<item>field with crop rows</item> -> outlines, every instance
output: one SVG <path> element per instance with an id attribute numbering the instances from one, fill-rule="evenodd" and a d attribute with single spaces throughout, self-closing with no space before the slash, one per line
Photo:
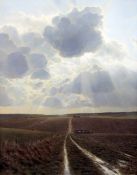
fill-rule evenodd
<path id="1" fill-rule="evenodd" d="M 60 118 L 56 120 L 57 119 L 52 119 L 40 117 L 20 116 L 6 116 L 0 118 L 0 174 L 5 175 L 11 175 L 15 174 L 22 175 L 45 175 L 43 174 L 50 175 L 59 175 L 63 173 L 63 150 L 64 138 L 66 133 L 68 121 L 65 119 Z"/>
<path id="2" fill-rule="evenodd" d="M 94 116 L 89 114 L 82 114 L 76 115 L 71 115 L 55 116 L 33 115 L 0 115 L 0 175 L 137 175 L 137 118 L 134 113 L 134 117 L 128 116 L 124 117 L 123 113 L 112 116 L 99 114 Z"/>
<path id="3" fill-rule="evenodd" d="M 98 118 L 83 117 L 79 118 L 74 118 L 72 121 L 72 125 L 73 131 L 72 138 L 82 147 L 83 147 L 90 152 L 116 168 L 120 170 L 121 174 L 129 175 L 130 174 L 137 174 L 137 119 L 111 118 Z M 80 134 L 76 133 L 76 131 L 82 129 L 88 130 L 89 134 Z"/>

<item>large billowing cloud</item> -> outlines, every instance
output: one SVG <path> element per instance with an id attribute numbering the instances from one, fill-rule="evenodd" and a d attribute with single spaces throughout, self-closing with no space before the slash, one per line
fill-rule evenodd
<path id="1" fill-rule="evenodd" d="M 83 96 L 85 97 L 84 102 L 86 104 L 91 104 L 91 106 L 98 107 L 96 106 L 104 107 L 102 106 L 113 107 L 136 107 L 137 105 L 137 97 L 136 93 L 137 89 L 137 73 L 128 69 L 124 67 L 117 67 L 109 71 L 108 73 L 108 71 L 99 70 L 95 72 L 85 72 L 81 73 L 72 81 L 62 86 L 58 91 L 63 94 L 66 95 L 66 94 L 70 96 L 73 94 Z M 78 103 L 80 106 L 80 102 L 79 100 L 77 101 L 76 99 L 75 103 Z M 90 103 L 89 103 L 89 99 L 90 99 Z M 69 105 L 71 106 L 71 102 Z"/>
<path id="2" fill-rule="evenodd" d="M 25 30 L 25 24 L 22 31 L 21 26 L 15 25 L 17 27 L 6 26 L 0 28 L 0 77 L 4 80 L 1 84 L 5 87 L 0 88 L 0 106 L 28 104 L 34 103 L 40 106 L 53 107 L 59 108 L 66 107 L 74 108 L 77 107 L 124 107 L 124 108 L 137 106 L 137 77 L 136 66 L 137 64 L 133 65 L 135 61 L 127 54 L 128 52 L 122 44 L 118 41 L 112 41 L 111 38 L 106 38 L 105 33 L 101 34 L 103 30 L 102 25 L 102 16 L 99 8 L 90 7 L 83 10 L 74 9 L 70 13 L 54 17 L 50 24 L 40 27 L 44 29 L 44 35 L 37 30 L 31 24 L 31 30 Z M 39 28 L 39 23 L 35 23 L 34 26 Z M 65 59 L 62 57 L 74 57 L 71 59 Z M 120 65 L 125 65 L 128 69 L 118 66 Z M 18 22 L 22 23 L 18 17 Z M 45 25 L 45 20 L 41 23 Z M 43 103 L 43 96 L 45 100 Z"/>
<path id="3" fill-rule="evenodd" d="M 70 57 L 82 55 L 87 52 L 95 52 L 101 44 L 102 42 L 102 38 L 101 33 L 99 30 L 102 22 L 102 18 L 97 9 L 92 7 L 93 8 L 85 8 L 84 10 L 80 11 L 74 9 L 72 12 L 65 16 L 58 16 L 53 19 L 53 25 L 45 28 L 44 36 L 54 48 L 58 50 L 62 56 L 66 57 Z"/>
<path id="4" fill-rule="evenodd" d="M 70 83 L 64 86 L 60 89 L 60 92 L 66 93 L 70 92 L 68 93 L 84 94 L 88 96 L 90 96 L 94 93 L 106 93 L 114 90 L 112 89 L 114 88 L 110 77 L 108 73 L 105 71 L 99 71 L 97 72 L 92 73 L 88 72 L 84 72 L 79 75 Z"/>
<path id="5" fill-rule="evenodd" d="M 12 78 L 19 78 L 24 76 L 28 70 L 28 67 L 27 62 L 25 57 L 22 53 L 18 52 L 14 52 L 14 53 L 9 54 L 6 61 L 5 69 L 5 73 L 7 77 Z"/>
<path id="6" fill-rule="evenodd" d="M 26 75 L 30 75 L 31 72 L 31 78 L 34 79 L 48 79 L 49 77 L 49 73 L 43 69 L 46 69 L 47 61 L 47 60 L 44 54 L 35 50 L 37 47 L 41 49 L 41 45 L 44 41 L 41 35 L 37 33 L 27 33 L 19 37 L 18 34 L 15 29 L 10 27 L 6 28 L 0 29 L 5 31 L 9 34 L 4 33 L 0 33 L 0 75 L 1 75 L 8 78 L 21 78 L 25 76 Z M 21 40 L 17 42 L 17 41 L 18 36 Z M 10 36 L 14 40 L 12 41 L 10 38 Z M 15 45 L 13 41 L 17 44 Z M 29 72 L 28 73 L 28 74 L 25 73 Z"/>

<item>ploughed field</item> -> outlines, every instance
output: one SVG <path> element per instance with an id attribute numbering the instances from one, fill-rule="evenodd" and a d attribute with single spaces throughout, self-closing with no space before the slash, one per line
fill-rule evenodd
<path id="1" fill-rule="evenodd" d="M 87 150 L 99 158 L 107 163 L 112 167 L 119 170 L 119 174 L 129 175 L 132 174 L 136 175 L 137 173 L 137 119 L 135 118 L 129 119 L 131 118 L 126 118 L 122 117 L 116 118 L 111 117 L 111 118 L 106 117 L 104 118 L 95 118 L 85 117 L 81 117 L 79 118 L 75 118 L 72 120 L 72 124 L 73 132 L 72 137 L 79 145 Z M 81 130 L 85 130 L 89 132 L 88 134 L 78 133 L 77 132 Z"/>
<path id="2" fill-rule="evenodd" d="M 0 116 L 0 174 L 3 175 L 48 175 L 59 175 L 63 173 L 64 165 L 63 161 L 64 161 L 63 149 L 64 139 L 67 130 L 68 124 L 68 119 L 60 118 L 52 118 L 37 116 L 36 117 L 23 115 L 15 116 L 14 115 L 10 116 L 6 115 L 7 116 Z"/>
<path id="3" fill-rule="evenodd" d="M 125 117 L 124 115 L 114 116 L 87 116 L 83 114 L 75 118 L 75 115 L 57 116 L 27 115 L 0 115 L 0 175 L 137 175 L 137 117 Z"/>

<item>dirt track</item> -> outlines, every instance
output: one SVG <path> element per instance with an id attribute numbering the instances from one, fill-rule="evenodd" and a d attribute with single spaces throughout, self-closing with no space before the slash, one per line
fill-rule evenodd
<path id="1" fill-rule="evenodd" d="M 2 161 L 0 162 L 2 169 L 0 173 L 5 173 L 4 175 L 8 172 L 11 175 L 28 175 L 28 173 L 31 175 L 37 174 L 42 175 L 104 175 L 137 175 L 137 156 L 136 152 L 137 148 L 137 133 L 134 121 L 120 119 L 107 120 L 105 119 L 97 120 L 90 118 L 77 117 L 79 118 L 70 117 L 50 118 L 37 117 L 37 118 L 25 116 L 21 117 L 0 118 L 1 132 L 1 152 Z M 93 132 L 81 134 L 76 131 L 81 129 Z M 128 128 L 128 124 L 130 123 L 129 131 Z M 38 145 L 40 140 L 42 144 Z M 125 125 L 123 128 L 123 120 Z M 116 128 L 118 123 L 118 129 Z M 42 142 L 44 138 L 45 142 Z M 113 126 L 113 129 L 110 127 Z"/>
<path id="2" fill-rule="evenodd" d="M 86 150 L 87 149 L 82 148 L 77 142 L 73 140 L 71 136 L 72 128 L 72 119 L 70 119 L 69 122 L 68 131 L 66 137 L 64 146 L 65 146 L 64 150 L 65 155 L 64 156 L 65 164 L 64 175 L 68 175 L 81 174 L 86 175 L 90 174 L 101 175 L 120 175 L 119 171 L 116 169 L 115 169 L 105 162 Z M 86 161 L 86 165 L 85 163 Z"/>
<path id="3" fill-rule="evenodd" d="M 86 149 L 86 148 L 81 146 L 77 141 L 73 139 L 71 135 L 72 133 L 72 119 L 70 119 L 69 122 L 68 130 L 65 141 L 65 157 L 67 157 L 67 161 L 65 163 L 65 168 L 64 175 L 104 175 L 130 175 L 130 174 L 134 175 L 137 173 L 135 172 L 128 172 L 124 173 L 121 171 L 120 170 L 118 166 L 115 166 L 107 162 Z M 124 160 L 116 160 L 118 161 L 125 162 Z M 122 165 L 125 166 L 127 165 Z"/>

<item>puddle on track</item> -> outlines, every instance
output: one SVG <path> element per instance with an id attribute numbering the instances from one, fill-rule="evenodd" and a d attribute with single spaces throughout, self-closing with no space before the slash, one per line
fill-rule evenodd
<path id="1" fill-rule="evenodd" d="M 68 133 L 66 135 L 64 143 L 64 175 L 71 175 L 69 165 L 68 156 L 66 142 L 67 138 L 71 132 L 72 128 L 71 120 L 73 119 L 71 119 L 69 120 L 68 129 Z"/>
<path id="2" fill-rule="evenodd" d="M 70 137 L 71 140 L 79 150 L 81 150 L 83 154 L 84 154 L 92 160 L 95 164 L 102 172 L 104 175 L 122 175 L 119 171 L 119 170 L 112 166 L 108 164 L 108 163 L 97 157 L 93 154 L 80 146 Z"/>
<path id="3" fill-rule="evenodd" d="M 64 175 L 71 175 L 70 171 L 69 166 L 68 156 L 66 146 L 66 141 L 65 139 L 64 148 Z"/>

